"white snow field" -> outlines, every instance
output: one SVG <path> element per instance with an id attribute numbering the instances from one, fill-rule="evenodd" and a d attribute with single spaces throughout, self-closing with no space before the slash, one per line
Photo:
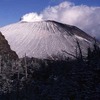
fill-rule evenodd
<path id="1" fill-rule="evenodd" d="M 62 57 L 62 58 L 66 56 L 67 57 L 73 57 L 69 54 L 71 54 L 75 56 L 79 51 L 76 40 L 77 41 L 78 41 L 82 50 L 84 56 L 87 52 L 87 48 L 92 46 L 93 42 L 94 41 L 92 37 L 86 34 L 86 33 L 74 26 L 72 26 L 64 24 L 58 22 L 52 21 L 46 20 L 48 21 L 44 21 L 28 22 L 20 21 L 20 22 L 8 25 L 0 28 L 0 30 L 5 37 L 11 47 L 12 50 L 16 51 L 16 52 L 20 58 L 24 56 L 25 56 L 25 54 L 29 57 L 33 57 L 43 59 L 48 59 L 46 58 L 54 59 L 54 57 Z"/>

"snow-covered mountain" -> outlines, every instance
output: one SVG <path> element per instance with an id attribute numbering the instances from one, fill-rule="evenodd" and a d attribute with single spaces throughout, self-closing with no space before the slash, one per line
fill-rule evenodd
<path id="1" fill-rule="evenodd" d="M 23 22 L 23 21 L 9 25 L 5 26 L 1 28 L 0 29 L 0 30 L 7 40 L 9 44 L 10 45 L 12 50 L 16 51 L 16 52 L 20 58 L 21 57 L 25 56 L 25 54 L 30 57 L 43 58 L 41 59 L 49 58 L 54 59 L 54 57 L 65 57 L 63 56 L 71 57 L 72 55 L 76 56 L 76 55 L 79 51 L 78 46 L 76 40 L 79 43 L 82 50 L 83 54 L 86 54 L 86 48 L 91 47 L 94 41 L 94 39 L 90 36 L 86 34 L 86 33 L 74 26 L 72 26 L 64 24 L 58 22 L 52 21 L 46 20 L 48 21 L 27 22 Z"/>

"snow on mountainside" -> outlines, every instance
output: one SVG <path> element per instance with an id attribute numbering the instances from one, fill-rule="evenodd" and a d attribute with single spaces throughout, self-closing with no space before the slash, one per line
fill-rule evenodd
<path id="1" fill-rule="evenodd" d="M 76 55 L 76 51 L 78 51 L 77 46 L 76 40 L 78 40 L 80 45 L 83 52 L 83 54 L 85 54 L 87 49 L 85 48 L 87 48 L 93 44 L 93 38 L 91 37 L 81 30 L 74 26 L 72 26 L 60 23 L 53 21 L 51 21 L 47 20 L 49 21 L 45 21 L 29 22 L 20 22 L 13 24 L 0 28 L 0 30 L 7 40 L 10 45 L 12 50 L 16 51 L 16 52 L 20 58 L 21 57 L 25 56 L 25 54 L 30 57 L 43 58 L 41 59 L 49 58 L 53 59 L 53 56 L 57 56 L 59 55 L 61 57 L 67 56 L 67 57 L 71 56 L 68 54 L 71 54 Z M 67 53 L 63 52 L 66 51 Z"/>

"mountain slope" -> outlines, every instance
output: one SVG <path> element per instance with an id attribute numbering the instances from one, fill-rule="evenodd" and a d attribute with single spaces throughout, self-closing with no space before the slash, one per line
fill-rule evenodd
<path id="1" fill-rule="evenodd" d="M 9 56 L 10 59 L 17 59 L 18 58 L 17 54 L 13 51 L 11 49 L 7 41 L 4 36 L 0 33 L 0 55 L 3 56 L 1 55 L 5 56 L 3 55 L 8 56 Z"/>
<path id="2" fill-rule="evenodd" d="M 77 28 L 77 27 L 64 24 L 53 21 L 51 21 L 47 20 L 49 21 L 31 22 L 20 22 L 13 24 L 0 28 L 0 30 L 8 41 L 8 42 L 10 45 L 12 50 L 16 51 L 19 57 L 23 57 L 25 54 L 30 57 L 42 58 L 43 59 L 47 58 L 54 59 L 57 55 L 58 59 L 60 57 L 68 56 L 66 57 L 70 57 L 72 56 L 68 54 L 71 54 L 76 56 L 76 52 L 79 52 L 76 41 L 78 41 L 80 45 L 84 55 L 85 53 L 86 55 L 86 48 L 87 48 L 93 44 L 93 38 L 88 35 L 84 32 Z M 67 53 L 63 52 L 66 51 Z"/>

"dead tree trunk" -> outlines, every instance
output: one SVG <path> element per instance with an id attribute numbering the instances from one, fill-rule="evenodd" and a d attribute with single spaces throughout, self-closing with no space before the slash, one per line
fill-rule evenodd
<path id="1" fill-rule="evenodd" d="M 83 62 L 83 57 L 81 48 L 79 43 L 77 39 L 76 41 L 79 51 L 79 57 Z"/>
<path id="2" fill-rule="evenodd" d="M 27 69 L 27 64 L 26 57 L 26 53 L 25 55 L 24 61 L 25 63 L 25 78 L 27 79 L 28 74 Z"/>

